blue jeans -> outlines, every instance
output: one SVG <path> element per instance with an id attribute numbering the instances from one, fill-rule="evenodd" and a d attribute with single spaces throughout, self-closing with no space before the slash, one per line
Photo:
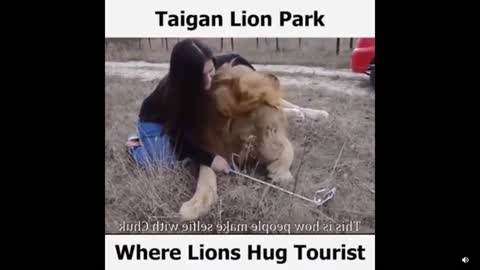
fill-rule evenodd
<path id="1" fill-rule="evenodd" d="M 158 123 L 148 122 L 140 122 L 137 125 L 137 130 L 140 138 L 141 146 L 133 148 L 130 148 L 130 153 L 139 166 L 155 165 L 159 163 L 164 164 L 172 164 L 175 160 L 175 154 L 171 142 L 162 125 Z"/>

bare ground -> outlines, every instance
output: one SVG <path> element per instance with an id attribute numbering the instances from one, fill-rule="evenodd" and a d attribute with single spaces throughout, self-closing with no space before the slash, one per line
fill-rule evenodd
<path id="1" fill-rule="evenodd" d="M 197 221 L 202 224 L 263 224 L 285 224 L 283 227 L 272 227 L 267 231 L 246 230 L 240 233 L 375 233 L 375 97 L 369 93 L 368 77 L 353 74 L 347 70 L 333 70 L 302 66 L 272 66 L 254 65 L 258 69 L 269 70 L 278 75 L 287 95 L 287 99 L 301 106 L 327 110 L 330 114 L 329 119 L 317 122 L 289 119 L 289 134 L 295 149 L 295 159 L 291 170 L 297 181 L 295 192 L 312 199 L 315 191 L 325 187 L 338 189 L 334 198 L 320 207 L 250 180 L 236 176 L 220 176 L 218 180 L 219 201 L 209 214 Z M 182 230 L 180 226 L 193 223 L 179 221 L 177 213 L 182 203 L 191 197 L 195 189 L 195 177 L 183 161 L 174 168 L 160 168 L 156 171 L 146 172 L 128 168 L 124 153 L 124 144 L 128 135 L 134 133 L 137 116 L 142 100 L 152 91 L 158 81 L 165 73 L 168 65 L 139 62 L 106 62 L 105 94 L 106 98 L 105 114 L 106 134 L 105 154 L 106 170 L 105 195 L 106 233 L 127 232 L 119 230 L 123 222 L 132 223 L 143 221 L 153 224 L 169 224 L 180 227 L 152 231 L 153 227 L 149 225 L 148 232 L 191 233 L 226 233 L 215 226 Z M 347 231 L 338 224 L 346 224 L 351 221 L 359 221 L 359 231 Z M 310 230 L 296 228 L 296 224 L 320 224 L 322 229 Z M 260 169 L 247 168 L 248 174 L 264 179 Z M 231 226 L 230 233 L 237 232 Z"/>

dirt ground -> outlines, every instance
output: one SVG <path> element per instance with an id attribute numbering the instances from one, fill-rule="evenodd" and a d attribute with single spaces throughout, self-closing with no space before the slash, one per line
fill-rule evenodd
<path id="1" fill-rule="evenodd" d="M 289 101 L 305 107 L 327 110 L 331 117 L 315 122 L 309 120 L 289 119 L 289 135 L 295 150 L 295 157 L 291 170 L 296 180 L 296 186 L 288 189 L 312 199 L 316 190 L 336 187 L 336 195 L 329 201 L 320 207 L 266 186 L 238 176 L 229 175 L 218 177 L 218 202 L 214 209 L 194 224 L 229 224 L 229 230 L 218 229 L 214 226 L 208 231 L 200 226 L 186 230 L 178 229 L 191 222 L 183 223 L 179 221 L 177 213 L 182 203 L 191 197 L 195 189 L 195 179 L 182 162 L 172 169 L 161 169 L 147 172 L 129 169 L 124 153 L 124 144 L 128 136 L 134 133 L 138 113 L 142 100 L 150 93 L 167 70 L 169 64 L 138 62 L 105 62 L 105 87 L 106 102 L 105 111 L 106 138 L 105 149 L 106 176 L 105 189 L 106 233 L 140 233 L 144 232 L 167 233 L 361 233 L 375 233 L 375 97 L 370 91 L 368 77 L 364 75 L 354 74 L 347 69 L 329 69 L 317 67 L 286 65 L 254 65 L 258 70 L 268 70 L 278 76 Z M 173 226 L 159 230 L 152 226 L 145 229 L 123 230 L 122 223 L 135 224 L 142 221 Z M 245 224 L 250 225 L 260 223 L 286 225 L 282 227 L 272 225 L 264 230 L 235 231 L 235 225 Z M 263 175 L 253 168 L 247 168 L 247 174 L 264 179 Z M 342 226 L 357 221 L 358 230 Z M 308 229 L 300 224 L 322 225 Z"/>

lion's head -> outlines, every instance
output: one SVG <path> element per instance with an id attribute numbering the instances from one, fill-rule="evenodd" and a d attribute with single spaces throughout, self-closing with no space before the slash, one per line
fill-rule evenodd
<path id="1" fill-rule="evenodd" d="M 225 116 L 231 118 L 240 117 L 250 113 L 261 105 L 265 104 L 277 108 L 279 108 L 283 94 L 280 85 L 278 78 L 273 74 L 255 71 L 246 66 L 242 65 L 233 66 L 227 63 L 220 67 L 213 79 L 212 86 L 212 94 L 216 102 L 217 109 Z"/>

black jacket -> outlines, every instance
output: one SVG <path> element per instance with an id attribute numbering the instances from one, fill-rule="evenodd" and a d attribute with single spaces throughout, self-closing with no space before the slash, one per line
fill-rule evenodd
<path id="1" fill-rule="evenodd" d="M 143 102 L 140 110 L 139 119 L 143 122 L 149 122 L 162 123 L 162 117 L 160 107 L 161 106 L 159 100 L 164 87 L 166 84 L 166 76 L 159 83 L 155 91 L 150 94 Z M 188 157 L 197 162 L 210 167 L 216 154 L 203 151 L 199 147 L 195 146 L 187 136 L 182 136 L 179 143 L 175 143 L 178 160 L 181 160 Z M 245 65 L 255 70 L 253 66 L 244 58 L 237 54 L 230 53 L 228 54 L 215 55 L 213 60 L 216 69 L 224 64 L 232 61 L 233 59 L 232 65 Z"/>

